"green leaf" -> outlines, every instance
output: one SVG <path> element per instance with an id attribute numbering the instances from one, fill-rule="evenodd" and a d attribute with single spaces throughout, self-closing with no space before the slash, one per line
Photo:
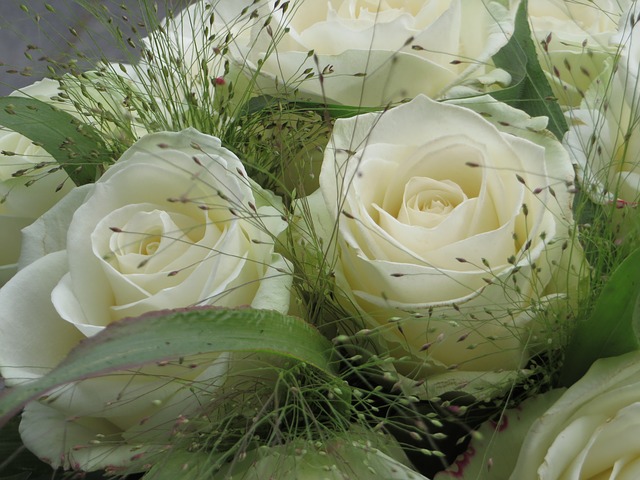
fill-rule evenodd
<path id="1" fill-rule="evenodd" d="M 246 116 L 250 116 L 268 108 L 277 107 L 280 103 L 277 98 L 269 95 L 262 95 L 258 96 L 252 97 L 243 105 L 241 113 Z"/>
<path id="2" fill-rule="evenodd" d="M 507 71 L 512 75 L 512 86 L 499 91 L 490 93 L 493 97 L 525 112 L 532 116 L 546 116 L 550 119 L 548 128 L 560 141 L 568 129 L 563 113 L 553 94 L 545 75 L 539 63 L 528 20 L 527 9 L 527 0 L 523 0 L 518 9 L 515 21 L 515 31 L 509 42 L 493 57 L 494 65 Z"/>
<path id="3" fill-rule="evenodd" d="M 640 248 L 628 256 L 625 260 L 615 271 L 601 292 L 590 318 L 578 324 L 565 354 L 565 360 L 560 378 L 561 385 L 570 386 L 584 374 L 596 359 L 616 356 L 640 349 L 640 268 Z"/>
<path id="4" fill-rule="evenodd" d="M 80 121 L 68 113 L 48 104 L 32 98 L 12 97 L 0 97 L 0 125 L 19 133 L 40 145 L 61 165 L 75 184 L 80 185 L 95 182 L 98 176 L 98 168 L 108 157 L 108 150 L 101 137 L 93 127 Z"/>
<path id="5" fill-rule="evenodd" d="M 347 118 L 362 114 L 384 110 L 384 107 L 373 107 L 353 106 L 334 104 L 328 104 L 309 102 L 294 102 L 293 104 L 295 108 L 300 108 L 306 110 L 313 110 L 319 113 L 326 111 L 330 118 L 336 119 L 337 118 Z"/>
<path id="6" fill-rule="evenodd" d="M 290 101 L 276 97 L 267 95 L 252 97 L 244 106 L 243 114 L 248 116 L 256 113 L 262 110 L 270 108 L 282 109 L 313 111 L 320 114 L 326 112 L 330 118 L 347 118 L 366 113 L 384 110 L 382 107 L 364 107 L 333 104 L 326 104 L 318 102 L 310 102 Z"/>
<path id="7" fill-rule="evenodd" d="M 0 396 L 0 427 L 27 403 L 43 395 L 55 387 L 115 371 L 134 368 L 150 363 L 203 353 L 220 352 L 267 352 L 291 358 L 317 368 L 331 376 L 333 371 L 329 356 L 333 345 L 312 326 L 300 318 L 283 315 L 275 311 L 204 307 L 153 312 L 136 318 L 130 318 L 110 325 L 98 334 L 83 341 L 54 369 L 48 375 L 23 385 L 7 388 Z"/>

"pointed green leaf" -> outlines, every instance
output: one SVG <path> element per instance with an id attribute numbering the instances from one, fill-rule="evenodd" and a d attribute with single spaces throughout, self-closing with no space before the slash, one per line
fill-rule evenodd
<path id="1" fill-rule="evenodd" d="M 590 318 L 578 324 L 565 354 L 565 361 L 559 382 L 564 386 L 570 386 L 584 374 L 596 359 L 616 356 L 640 349 L 640 268 L 640 248 L 628 256 L 625 260 L 615 271 L 601 292 Z"/>
<path id="2" fill-rule="evenodd" d="M 385 110 L 385 107 L 372 107 L 354 106 L 334 104 L 328 104 L 320 102 L 312 102 L 290 101 L 267 95 L 253 97 L 247 101 L 243 108 L 243 115 L 250 116 L 266 109 L 276 108 L 278 111 L 287 108 L 296 111 L 302 110 L 313 111 L 319 114 L 327 113 L 331 119 L 342 118 L 346 118 L 366 113 Z"/>
<path id="3" fill-rule="evenodd" d="M 563 113 L 553 94 L 545 75 L 539 63 L 528 20 L 527 11 L 527 0 L 523 0 L 518 9 L 515 22 L 515 32 L 509 41 L 493 58 L 494 63 L 497 67 L 509 72 L 512 76 L 512 86 L 499 91 L 490 93 L 493 97 L 527 113 L 532 117 L 541 116 L 546 116 L 550 119 L 548 128 L 560 141 L 568 129 Z"/>
<path id="4" fill-rule="evenodd" d="M 62 362 L 46 376 L 23 385 L 5 389 L 0 396 L 0 426 L 16 413 L 28 402 L 58 386 L 119 370 L 136 368 L 145 364 L 187 356 L 215 352 L 267 352 L 298 360 L 332 375 L 332 368 L 329 358 L 333 345 L 312 326 L 300 318 L 283 315 L 275 311 L 203 307 L 154 312 L 135 318 L 130 318 L 110 325 L 98 334 L 85 340 L 72 350 Z"/>
<path id="5" fill-rule="evenodd" d="M 76 186 L 94 182 L 98 176 L 98 168 L 101 164 L 109 159 L 108 150 L 98 132 L 91 126 L 80 121 L 68 113 L 48 104 L 32 98 L 12 97 L 1 97 L 0 102 L 0 125 L 19 133 L 40 145 L 63 167 Z"/>
<path id="6" fill-rule="evenodd" d="M 293 106 L 296 108 L 301 108 L 307 110 L 312 110 L 321 113 L 326 111 L 330 118 L 334 119 L 341 118 L 347 118 L 362 114 L 384 110 L 384 107 L 374 107 L 354 106 L 334 104 L 328 104 L 309 102 L 293 102 Z"/>

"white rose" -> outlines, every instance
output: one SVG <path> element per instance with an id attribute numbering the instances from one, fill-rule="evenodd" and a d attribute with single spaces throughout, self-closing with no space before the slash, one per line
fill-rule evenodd
<path id="1" fill-rule="evenodd" d="M 621 238 L 638 226 L 636 206 L 640 199 L 640 133 L 637 127 L 640 116 L 639 112 L 638 81 L 640 77 L 640 35 L 637 28 L 630 30 L 628 24 L 621 29 L 619 36 L 626 42 L 616 63 L 610 62 L 598 82 L 594 83 L 587 93 L 579 108 L 572 110 L 570 116 L 570 128 L 565 137 L 564 142 L 572 156 L 583 188 L 593 201 L 603 204 L 608 203 L 617 208 L 612 217 L 618 236 Z"/>
<path id="2" fill-rule="evenodd" d="M 481 441 L 472 443 L 469 449 L 449 471 L 438 475 L 436 480 L 455 479 L 491 480 L 496 478 L 516 480 L 560 480 L 577 479 L 592 480 L 637 479 L 640 474 L 640 445 L 637 440 L 637 433 L 640 426 L 640 353 L 634 352 L 622 356 L 597 360 L 584 377 L 565 391 L 555 390 L 526 401 L 518 408 L 504 413 L 498 425 L 486 425 L 481 428 Z"/>
<path id="3" fill-rule="evenodd" d="M 298 96 L 316 100 L 325 98 L 330 103 L 377 106 L 410 98 L 422 93 L 432 97 L 441 97 L 451 88 L 471 78 L 477 79 L 490 71 L 491 58 L 509 39 L 513 31 L 513 18 L 518 1 L 487 0 L 470 2 L 459 0 L 431 0 L 427 1 L 401 0 L 390 1 L 334 0 L 326 1 L 298 0 L 282 4 L 269 0 L 269 9 L 262 9 L 263 17 L 254 27 L 254 41 L 240 62 L 253 64 L 266 79 L 258 83 L 268 94 L 276 91 L 287 94 L 297 91 Z M 483 77 L 484 83 L 509 82 L 509 76 L 501 71 L 496 77 Z M 272 17 L 268 27 L 263 27 L 270 12 Z"/>
<path id="4" fill-rule="evenodd" d="M 379 330 L 397 357 L 409 357 L 413 376 L 432 375 L 454 370 L 467 376 L 460 383 L 482 377 L 471 372 L 519 369 L 527 360 L 526 343 L 536 343 L 531 330 L 533 313 L 527 308 L 567 288 L 577 274 L 579 253 L 571 244 L 572 196 L 567 187 L 573 179 L 573 169 L 564 148 L 547 132 L 533 133 L 546 125 L 545 118 L 535 119 L 486 97 L 466 101 L 479 112 L 538 141 L 541 145 L 500 131 L 477 113 L 457 105 L 437 103 L 421 95 L 412 101 L 383 113 L 373 113 L 337 121 L 324 160 L 320 176 L 320 190 L 307 199 L 323 238 L 329 239 L 337 222 L 336 284 L 360 311 L 366 327 Z"/>
<path id="5" fill-rule="evenodd" d="M 230 306 L 247 305 L 284 312 L 288 311 L 290 279 L 288 263 L 274 251 L 274 237 L 285 229 L 278 198 L 250 182 L 238 157 L 221 146 L 219 140 L 192 130 L 148 135 L 135 144 L 94 184 L 76 189 L 26 231 L 22 259 L 23 268 L 0 291 L 0 371 L 8 386 L 39 377 L 58 364 L 81 339 L 101 331 L 107 325 L 122 318 L 156 310 L 201 305 Z M 197 368 L 177 367 L 155 376 L 122 374 L 98 378 L 54 391 L 46 402 L 28 404 L 20 426 L 24 444 L 54 466 L 90 470 L 126 464 L 136 452 L 137 443 L 157 443 L 157 437 L 168 434 L 179 414 L 185 414 L 198 405 L 188 386 L 198 381 L 203 391 L 211 393 L 218 385 L 227 363 L 224 355 L 199 362 Z M 109 441 L 95 443 L 104 434 Z"/>
<path id="6" fill-rule="evenodd" d="M 590 84 L 595 80 L 602 71 L 606 60 L 613 58 L 617 50 L 616 45 L 610 45 L 613 35 L 616 33 L 621 16 L 629 2 L 628 0 L 598 0 L 586 2 L 573 2 L 562 0 L 528 0 L 528 13 L 540 63 L 547 76 L 555 95 L 561 104 L 567 106 L 578 106 Z"/>
<path id="7" fill-rule="evenodd" d="M 0 287 L 16 272 L 21 243 L 21 229 L 30 224 L 64 196 L 74 185 L 63 170 L 47 173 L 59 166 L 54 158 L 41 147 L 33 144 L 31 140 L 12 130 L 0 128 L 0 246 Z M 57 81 L 45 79 L 11 94 L 11 96 L 29 97 L 58 106 L 60 103 L 51 100 L 60 93 Z M 14 176 L 22 171 L 22 175 Z"/>

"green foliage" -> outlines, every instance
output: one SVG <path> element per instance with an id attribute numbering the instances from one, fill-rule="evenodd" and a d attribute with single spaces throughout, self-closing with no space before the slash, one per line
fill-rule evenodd
<path id="1" fill-rule="evenodd" d="M 604 287 L 588 319 L 578 324 L 571 340 L 565 352 L 565 361 L 559 382 L 564 386 L 570 386 L 584 374 L 596 359 L 619 355 L 640 349 L 640 268 L 640 248 L 626 258 L 615 271 Z"/>
<path id="2" fill-rule="evenodd" d="M 101 164 L 108 160 L 108 150 L 98 132 L 91 126 L 78 120 L 70 114 L 51 105 L 32 98 L 10 97 L 2 97 L 0 101 L 0 125 L 19 133 L 25 136 L 42 147 L 61 165 L 76 185 L 82 185 L 94 182 L 98 177 Z"/>
<path id="3" fill-rule="evenodd" d="M 528 21 L 527 10 L 527 0 L 523 0 L 520 5 L 516 16 L 515 27 L 515 32 L 509 41 L 493 58 L 495 65 L 509 72 L 512 76 L 512 86 L 502 90 L 490 93 L 493 97 L 525 112 L 532 116 L 546 116 L 550 119 L 548 128 L 560 141 L 568 129 L 562 110 L 555 99 L 545 75 L 540 66 Z"/>
<path id="4" fill-rule="evenodd" d="M 19 418 L 14 418 L 3 428 L 0 440 L 0 480 L 21 480 L 34 479 L 33 475 L 43 474 L 47 474 L 50 479 L 51 471 L 51 467 L 38 459 L 23 446 L 18 430 Z"/>
<path id="5" fill-rule="evenodd" d="M 358 115 L 371 112 L 379 111 L 383 108 L 377 107 L 349 106 L 350 105 L 328 104 L 313 102 L 290 101 L 267 95 L 260 95 L 249 99 L 243 106 L 241 112 L 243 115 L 250 116 L 267 108 L 274 107 L 283 108 L 282 104 L 286 105 L 286 108 L 293 110 L 312 111 L 320 113 L 326 113 L 331 119 L 342 118 L 347 118 Z"/>
<path id="6" fill-rule="evenodd" d="M 203 308 L 169 310 L 154 312 L 112 324 L 96 335 L 79 344 L 59 365 L 46 376 L 23 385 L 7 389 L 0 396 L 0 426 L 29 402 L 58 386 L 123 369 L 129 369 L 149 363 L 209 352 L 267 352 L 297 360 L 331 375 L 332 369 L 329 356 L 332 344 L 304 320 L 271 311 L 244 309 L 222 309 L 205 307 Z"/>

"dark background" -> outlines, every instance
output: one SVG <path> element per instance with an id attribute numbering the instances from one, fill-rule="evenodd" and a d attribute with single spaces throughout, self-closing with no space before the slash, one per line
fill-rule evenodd
<path id="1" fill-rule="evenodd" d="M 191 0 L 82 0 L 0 0 L 0 92 L 0 96 L 7 95 L 17 88 L 28 85 L 43 77 L 52 75 L 47 71 L 47 62 L 39 59 L 46 56 L 59 61 L 67 61 L 72 58 L 79 59 L 80 67 L 87 68 L 91 62 L 103 57 L 113 61 L 132 61 L 136 56 L 138 50 L 127 45 L 126 39 L 130 37 L 135 44 L 136 37 L 146 36 L 146 30 L 138 24 L 146 16 L 142 13 L 157 2 L 159 18 L 164 17 L 167 8 L 180 9 L 189 4 Z M 97 19 L 79 3 L 84 3 L 94 8 L 107 9 L 113 19 L 113 26 L 119 25 L 126 41 L 120 46 L 104 22 Z M 82 60 L 80 55 L 87 55 L 90 61 Z M 131 31 L 131 25 L 138 30 L 137 34 Z M 27 58 L 25 52 L 31 55 L 32 59 Z M 47 4 L 55 11 L 48 9 Z M 38 48 L 30 49 L 29 45 Z M 21 5 L 29 11 L 24 11 Z"/>

